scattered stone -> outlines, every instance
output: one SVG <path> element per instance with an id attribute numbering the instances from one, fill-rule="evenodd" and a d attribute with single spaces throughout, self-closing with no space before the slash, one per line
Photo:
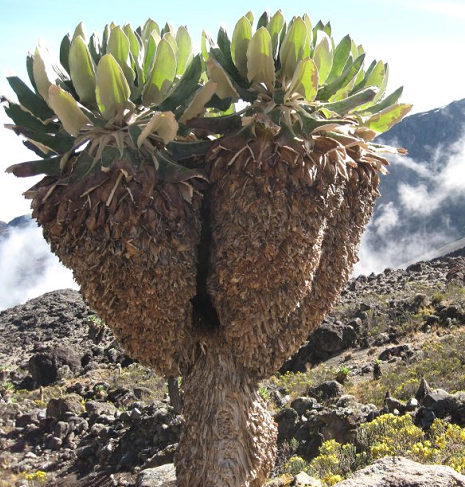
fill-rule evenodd
<path id="1" fill-rule="evenodd" d="M 465 476 L 458 473 L 450 467 L 439 465 L 425 465 L 400 457 L 386 457 L 377 461 L 373 464 L 363 469 L 356 472 L 350 479 L 337 483 L 337 487 L 443 487 L 465 487 Z"/>
<path id="2" fill-rule="evenodd" d="M 176 487 L 176 477 L 175 468 L 173 464 L 168 464 L 159 467 L 146 469 L 141 471 L 137 476 L 136 487 Z"/>

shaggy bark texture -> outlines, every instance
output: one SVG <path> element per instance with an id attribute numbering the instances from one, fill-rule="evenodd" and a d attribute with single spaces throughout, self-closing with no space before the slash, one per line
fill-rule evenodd
<path id="1" fill-rule="evenodd" d="M 179 487 L 262 487 L 274 464 L 277 430 L 270 413 L 258 393 L 258 385 L 235 359 L 234 355 L 224 341 L 219 337 L 205 344 L 202 354 L 189 372 L 183 378 L 185 423 L 175 461 Z"/>

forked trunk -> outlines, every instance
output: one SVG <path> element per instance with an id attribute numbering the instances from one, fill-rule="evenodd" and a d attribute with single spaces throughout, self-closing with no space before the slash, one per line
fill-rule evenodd
<path id="1" fill-rule="evenodd" d="M 179 487 L 262 487 L 274 463 L 277 430 L 272 418 L 263 400 L 258 393 L 258 381 L 250 376 L 235 360 L 231 352 L 219 338 L 215 343 L 207 343 L 199 358 L 183 378 L 185 424 L 176 458 L 177 481 Z"/>

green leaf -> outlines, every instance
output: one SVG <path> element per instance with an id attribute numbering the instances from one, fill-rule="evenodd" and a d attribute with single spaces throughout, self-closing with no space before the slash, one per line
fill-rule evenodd
<path id="1" fill-rule="evenodd" d="M 279 39 L 280 34 L 283 28 L 284 22 L 284 17 L 280 9 L 273 16 L 269 22 L 267 28 L 270 34 L 272 42 L 273 57 L 276 55 Z"/>
<path id="2" fill-rule="evenodd" d="M 266 10 L 260 17 L 257 23 L 257 30 L 261 27 L 267 27 L 269 22 L 269 14 Z"/>
<path id="3" fill-rule="evenodd" d="M 318 90 L 318 70 L 316 64 L 311 58 L 307 58 L 307 59 L 300 61 L 296 69 L 290 85 L 284 99 L 286 100 L 290 99 L 295 92 L 304 97 L 307 102 L 312 102 L 316 97 Z"/>
<path id="4" fill-rule="evenodd" d="M 6 169 L 6 173 L 11 173 L 18 177 L 28 177 L 43 174 L 50 176 L 56 176 L 60 175 L 60 164 L 61 156 L 56 156 L 45 159 L 42 159 L 34 161 L 30 161 L 12 165 Z"/>
<path id="5" fill-rule="evenodd" d="M 60 54 L 59 56 L 60 62 L 67 72 L 70 73 L 69 60 L 69 55 L 71 44 L 71 38 L 69 34 L 68 34 L 64 36 L 60 45 Z"/>
<path id="6" fill-rule="evenodd" d="M 140 53 L 141 45 L 140 47 L 139 41 L 130 25 L 131 24 L 126 24 L 123 26 L 123 30 L 129 41 L 130 48 L 130 52 L 131 52 L 135 60 L 138 60 Z"/>
<path id="7" fill-rule="evenodd" d="M 144 42 L 147 42 L 150 38 L 154 32 L 159 36 L 157 37 L 161 37 L 161 32 L 159 27 L 157 23 L 151 19 L 149 18 L 145 23 L 143 28 L 142 30 L 141 37 Z"/>
<path id="8" fill-rule="evenodd" d="M 274 92 L 275 76 L 275 72 L 274 61 L 272 51 L 272 46 L 271 37 L 268 31 L 265 27 L 260 27 L 255 33 L 249 43 L 247 51 L 247 76 L 249 81 L 255 83 L 264 83 L 268 90 L 272 93 Z"/>
<path id="9" fill-rule="evenodd" d="M 101 52 L 102 56 L 106 54 L 107 52 L 107 47 L 108 41 L 111 31 L 110 25 L 106 24 L 103 31 L 102 46 Z"/>
<path id="10" fill-rule="evenodd" d="M 100 42 L 98 36 L 94 32 L 90 38 L 88 45 L 88 48 L 94 62 L 96 66 L 100 60 L 101 56 L 102 56 Z"/>
<path id="11" fill-rule="evenodd" d="M 146 79 L 151 72 L 153 68 L 157 46 L 161 39 L 155 31 L 147 41 L 145 51 L 145 55 L 143 67 L 143 71 Z"/>
<path id="12" fill-rule="evenodd" d="M 96 99 L 95 96 L 96 81 L 95 74 L 95 66 L 90 53 L 84 40 L 81 36 L 76 36 L 73 41 L 72 40 L 69 56 L 70 73 L 73 84 L 81 103 L 94 104 Z"/>
<path id="13" fill-rule="evenodd" d="M 234 64 L 232 59 L 231 52 L 231 43 L 229 39 L 228 35 L 226 31 L 223 27 L 220 27 L 217 37 L 217 42 L 218 46 L 226 59 L 232 64 Z"/>
<path id="14" fill-rule="evenodd" d="M 101 59 L 97 67 L 96 74 L 97 83 L 96 84 L 96 97 L 98 106 L 101 113 L 105 119 L 109 120 L 113 118 L 121 119 L 128 102 L 130 94 L 130 89 L 126 79 L 122 70 L 115 58 L 110 54 L 106 54 Z"/>
<path id="15" fill-rule="evenodd" d="M 66 131 L 75 137 L 77 137 L 83 125 L 90 122 L 88 118 L 83 113 L 79 108 L 75 99 L 67 92 L 55 85 L 51 85 L 49 89 L 49 99 L 48 103 L 58 117 Z M 76 39 L 80 37 L 79 35 Z"/>
<path id="16" fill-rule="evenodd" d="M 37 46 L 34 56 L 33 61 L 33 73 L 35 84 L 39 93 L 45 101 L 48 101 L 48 91 L 49 87 L 52 83 L 53 75 L 51 72 L 51 68 L 49 64 L 47 59 L 46 52 Z"/>
<path id="17" fill-rule="evenodd" d="M 297 66 L 303 57 L 307 35 L 307 27 L 303 19 L 297 17 L 292 24 L 284 38 L 283 42 L 281 46 L 279 55 L 281 66 L 280 77 L 282 81 L 292 79 Z"/>
<path id="18" fill-rule="evenodd" d="M 231 45 L 231 53 L 234 64 L 242 77 L 247 78 L 247 51 L 248 45 L 252 37 L 252 29 L 251 24 L 247 17 L 243 16 L 237 23 L 233 33 Z"/>
<path id="19" fill-rule="evenodd" d="M 57 153 L 63 153 L 69 151 L 73 145 L 75 139 L 64 132 L 59 132 L 53 135 L 47 133 L 48 128 L 52 132 L 57 132 L 57 124 L 45 125 L 39 120 L 34 117 L 29 113 L 22 110 L 20 106 L 15 104 L 10 103 L 8 107 L 4 107 L 7 114 L 15 123 L 16 125 L 10 128 L 18 135 L 21 135 L 27 138 L 32 142 L 36 142 Z M 46 157 L 46 153 L 34 149 L 37 147 L 31 148 L 31 144 L 25 141 L 25 145 L 36 153 L 41 157 Z"/>
<path id="20" fill-rule="evenodd" d="M 7 115 L 17 126 L 26 128 L 29 131 L 27 136 L 30 137 L 36 132 L 46 134 L 49 124 L 45 124 L 39 119 L 23 109 L 22 109 L 20 105 L 10 102 L 9 101 L 8 106 L 4 106 L 4 110 Z M 51 126 L 54 128 L 54 124 Z M 53 112 L 51 112 L 53 117 Z"/>
<path id="21" fill-rule="evenodd" d="M 332 50 L 331 40 L 329 36 L 323 31 L 318 31 L 317 34 L 316 44 L 313 56 L 314 61 L 318 69 L 319 81 L 320 87 L 325 82 L 332 68 L 333 59 Z"/>
<path id="22" fill-rule="evenodd" d="M 413 105 L 405 104 L 396 104 L 385 109 L 377 113 L 366 120 L 362 125 L 367 127 L 372 130 L 378 133 L 382 133 L 387 131 L 394 125 L 401 121 L 407 113 L 409 113 Z"/>
<path id="23" fill-rule="evenodd" d="M 122 29 L 118 26 L 117 26 L 111 30 L 106 52 L 113 56 L 120 66 L 125 76 L 129 86 L 133 86 L 135 78 L 135 73 L 129 63 L 130 41 Z"/>
<path id="24" fill-rule="evenodd" d="M 170 111 L 174 110 L 192 96 L 192 95 L 198 87 L 198 83 L 202 72 L 202 65 L 200 55 L 197 55 L 190 64 L 179 82 L 175 86 L 171 93 L 162 102 L 159 107 L 161 111 Z"/>
<path id="25" fill-rule="evenodd" d="M 164 27 L 161 31 L 160 35 L 163 37 L 167 34 L 171 34 L 173 37 L 173 39 L 175 35 L 175 31 L 173 25 L 168 22 L 167 22 Z"/>
<path id="26" fill-rule="evenodd" d="M 138 125 L 132 124 L 128 127 L 128 132 L 130 136 L 132 142 L 135 146 L 137 145 L 137 141 L 139 137 L 142 132 L 142 130 Z"/>
<path id="27" fill-rule="evenodd" d="M 231 98 L 237 99 L 239 96 L 232 83 L 229 77 L 221 65 L 211 56 L 205 64 L 209 79 L 217 84 L 217 88 L 216 93 L 220 99 Z"/>
<path id="28" fill-rule="evenodd" d="M 30 53 L 29 52 L 26 58 L 26 68 L 31 85 L 37 94 L 38 92 L 39 94 L 34 78 L 33 71 L 33 67 L 34 59 L 32 54 Z"/>
<path id="29" fill-rule="evenodd" d="M 176 73 L 178 76 L 182 76 L 192 61 L 193 57 L 193 53 L 192 44 L 191 38 L 186 28 L 181 26 L 178 30 L 176 36 L 176 43 L 178 47 L 177 58 L 177 69 Z"/>
<path id="30" fill-rule="evenodd" d="M 399 87 L 398 89 L 393 92 L 393 93 L 377 103 L 377 104 L 371 106 L 366 109 L 367 113 L 375 114 L 391 106 L 392 105 L 396 104 L 403 92 L 403 87 Z"/>
<path id="31" fill-rule="evenodd" d="M 213 145 L 215 141 L 208 140 L 206 141 L 198 141 L 192 142 L 176 141 L 170 142 L 167 147 L 168 150 L 171 157 L 174 161 L 179 161 L 184 159 L 188 159 L 194 156 L 204 156 Z M 193 119 L 189 124 L 190 127 L 192 122 L 198 119 Z M 241 125 L 239 119 L 239 124 L 237 125 L 237 129 Z M 206 118 L 202 118 L 201 120 L 209 120 Z"/>
<path id="32" fill-rule="evenodd" d="M 350 36 L 346 35 L 340 42 L 337 46 L 334 52 L 332 69 L 327 79 L 327 82 L 330 82 L 339 77 L 342 73 L 351 53 L 351 44 L 352 42 Z"/>
<path id="33" fill-rule="evenodd" d="M 203 29 L 201 37 L 201 53 L 204 60 L 205 61 L 207 61 L 209 57 L 209 53 L 210 49 L 214 44 L 213 41 L 207 33 Z"/>
<path id="34" fill-rule="evenodd" d="M 321 108 L 332 111 L 336 113 L 340 116 L 342 116 L 352 111 L 357 111 L 356 109 L 373 100 L 379 91 L 376 87 L 369 87 L 357 93 L 342 100 L 334 102 L 321 105 Z"/>
<path id="35" fill-rule="evenodd" d="M 308 14 L 304 14 L 303 19 L 304 22 L 307 28 L 307 36 L 305 42 L 303 57 L 303 59 L 309 57 L 313 46 L 312 44 L 313 40 L 313 32 L 311 20 Z"/>
<path id="36" fill-rule="evenodd" d="M 84 39 L 87 39 L 86 30 L 83 22 L 80 22 L 76 28 L 73 34 L 72 40 L 73 40 L 77 37 L 80 36 Z"/>
<path id="37" fill-rule="evenodd" d="M 157 151 L 156 158 L 159 164 L 157 171 L 157 176 L 162 180 L 173 182 L 182 182 L 197 177 L 204 179 L 206 179 L 205 175 L 200 171 L 196 169 L 190 169 L 170 159 L 169 155 L 164 151 Z"/>
<path id="38" fill-rule="evenodd" d="M 176 56 L 170 44 L 164 37 L 159 44 L 156 52 L 154 64 L 151 73 L 147 80 L 142 96 L 142 101 L 145 106 L 149 106 L 153 104 L 160 104 L 163 100 L 171 87 L 176 74 Z"/>
<path id="39" fill-rule="evenodd" d="M 341 75 L 330 83 L 320 89 L 318 93 L 318 99 L 323 101 L 328 100 L 331 96 L 344 87 L 354 79 L 357 75 L 361 69 L 365 58 L 365 54 L 361 54 L 354 62 L 348 63 L 344 69 Z"/>
<path id="40" fill-rule="evenodd" d="M 245 16 L 249 21 L 252 26 L 254 22 L 254 16 L 252 12 L 250 11 L 246 13 Z"/>
<path id="41" fill-rule="evenodd" d="M 17 96 L 19 103 L 37 117 L 43 120 L 53 117 L 53 112 L 44 101 L 42 97 L 39 96 L 35 93 L 18 77 L 14 76 L 7 77 L 8 82 Z"/>
<path id="42" fill-rule="evenodd" d="M 176 40 L 174 36 L 171 32 L 166 32 L 163 36 L 163 38 L 167 40 L 171 46 L 176 57 L 177 57 L 178 50 L 178 46 Z"/>
<path id="43" fill-rule="evenodd" d="M 198 90 L 193 98 L 180 118 L 180 123 L 185 123 L 189 120 L 197 116 L 205 110 L 205 105 L 210 101 L 214 94 L 217 88 L 217 84 L 211 81 L 209 81 Z"/>

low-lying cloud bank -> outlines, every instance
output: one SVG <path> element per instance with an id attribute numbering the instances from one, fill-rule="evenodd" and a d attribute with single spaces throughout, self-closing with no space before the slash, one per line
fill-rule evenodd
<path id="1" fill-rule="evenodd" d="M 4 310 L 50 291 L 67 288 L 77 289 L 78 287 L 73 278 L 72 273 L 61 264 L 56 256 L 52 254 L 48 245 L 44 239 L 40 228 L 33 223 L 25 228 L 18 228 L 12 229 L 7 237 L 0 241 L 0 310 Z"/>
<path id="2" fill-rule="evenodd" d="M 434 155 L 431 162 L 416 161 L 408 157 L 394 157 L 389 160 L 398 175 L 400 168 L 410 173 L 409 182 L 399 181 L 397 188 L 397 205 L 392 200 L 379 205 L 363 236 L 359 253 L 360 261 L 354 269 L 354 275 L 363 274 L 378 273 L 389 267 L 398 267 L 420 259 L 429 252 L 461 238 L 465 237 L 465 227 L 459 228 L 451 220 L 452 211 L 465 213 L 465 137 L 451 147 L 440 147 L 434 151 Z"/>

